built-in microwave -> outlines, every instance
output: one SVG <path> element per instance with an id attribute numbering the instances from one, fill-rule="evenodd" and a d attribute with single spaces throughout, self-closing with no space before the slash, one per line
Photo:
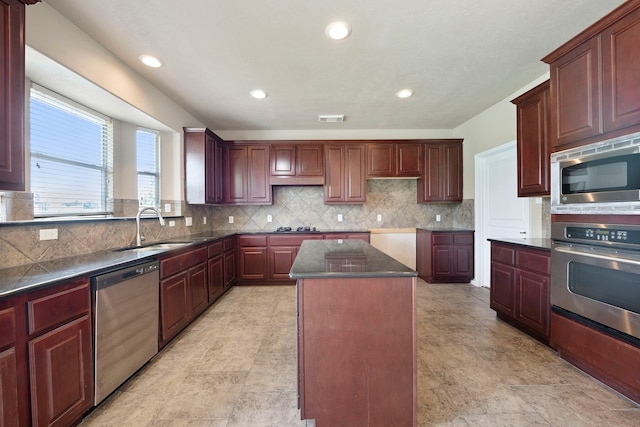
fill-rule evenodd
<path id="1" fill-rule="evenodd" d="M 640 133 L 554 153 L 551 158 L 551 175 L 552 189 L 551 193 L 552 212 L 559 213 L 572 209 L 585 210 L 603 209 L 613 211 L 638 211 L 640 207 Z"/>

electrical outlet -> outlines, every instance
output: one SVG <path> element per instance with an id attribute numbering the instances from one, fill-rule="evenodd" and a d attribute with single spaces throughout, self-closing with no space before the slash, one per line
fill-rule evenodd
<path id="1" fill-rule="evenodd" d="M 170 220 L 169 223 L 169 227 L 175 227 L 175 222 L 174 220 Z"/>
<path id="2" fill-rule="evenodd" d="M 338 214 L 337 216 L 337 220 L 338 222 L 342 222 L 343 220 L 343 214 Z"/>
<path id="3" fill-rule="evenodd" d="M 380 222 L 382 221 L 382 216 L 381 214 L 377 214 L 377 221 Z"/>
<path id="4" fill-rule="evenodd" d="M 234 222 L 234 218 L 233 216 L 229 216 L 228 218 L 229 224 L 233 224 Z"/>
<path id="5" fill-rule="evenodd" d="M 170 213 L 171 211 L 171 205 L 170 203 L 166 203 L 164 206 L 164 209 L 165 213 Z"/>
<path id="6" fill-rule="evenodd" d="M 192 217 L 185 217 L 185 225 L 188 226 L 192 226 Z"/>
<path id="7" fill-rule="evenodd" d="M 270 223 L 274 220 L 273 219 L 272 215 L 267 215 L 267 222 Z"/>
<path id="8" fill-rule="evenodd" d="M 41 241 L 48 240 L 57 240 L 58 238 L 58 229 L 41 229 L 40 232 L 40 239 Z"/>
<path id="9" fill-rule="evenodd" d="M 203 224 L 206 225 L 207 223 L 207 217 L 205 217 L 207 216 L 203 217 Z"/>
<path id="10" fill-rule="evenodd" d="M 436 221 L 439 222 L 441 221 L 441 216 L 442 215 L 438 214 L 436 216 Z"/>

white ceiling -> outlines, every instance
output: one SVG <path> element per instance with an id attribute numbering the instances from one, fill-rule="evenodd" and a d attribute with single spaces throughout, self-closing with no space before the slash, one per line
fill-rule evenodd
<path id="1" fill-rule="evenodd" d="M 549 69 L 540 59 L 623 2 L 618 0 L 189 0 L 44 0 L 210 128 L 220 130 L 377 129 L 452 129 L 543 75 Z M 352 36 L 342 41 L 329 40 L 324 33 L 326 25 L 335 20 L 347 20 L 352 26 Z M 156 54 L 166 65 L 159 69 L 151 69 L 139 64 L 137 57 L 143 53 Z M 318 114 L 346 114 L 346 122 L 326 124 L 318 123 Z M 416 90 L 414 96 L 405 100 L 396 99 L 395 92 L 406 87 Z M 256 87 L 266 90 L 270 96 L 263 100 L 254 100 L 248 92 Z"/>

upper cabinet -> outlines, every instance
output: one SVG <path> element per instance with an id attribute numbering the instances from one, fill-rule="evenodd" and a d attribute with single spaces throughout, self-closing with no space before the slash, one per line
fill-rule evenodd
<path id="1" fill-rule="evenodd" d="M 202 128 L 184 128 L 185 189 L 186 202 L 190 204 L 219 204 L 223 202 L 222 146 L 222 140 L 210 130 Z"/>
<path id="2" fill-rule="evenodd" d="M 365 162 L 365 144 L 346 143 L 344 144 L 325 144 L 325 150 L 326 166 L 325 177 L 324 196 L 325 204 L 364 204 L 366 197 Z"/>
<path id="3" fill-rule="evenodd" d="M 463 185 L 462 164 L 462 139 L 455 140 L 436 140 L 424 144 L 423 151 L 423 157 L 424 173 L 418 181 L 417 190 L 417 199 L 418 203 L 440 202 L 461 202 L 463 197 L 462 190 Z"/>
<path id="4" fill-rule="evenodd" d="M 316 143 L 300 143 L 292 142 L 284 144 L 279 143 L 271 145 L 270 152 L 270 183 L 273 185 L 324 185 L 324 158 L 323 145 Z"/>
<path id="5" fill-rule="evenodd" d="M 270 161 L 270 147 L 266 144 L 224 144 L 223 153 L 223 172 L 224 176 L 223 195 L 223 203 L 228 204 L 238 204 L 247 205 L 251 204 L 262 205 L 272 205 L 272 189 L 269 181 Z"/>
<path id="6" fill-rule="evenodd" d="M 24 85 L 25 73 L 24 69 L 25 57 L 25 4 L 32 4 L 38 2 L 34 0 L 0 0 L 0 12 L 3 23 L 3 40 L 0 44 L 0 61 L 2 65 L 2 71 L 0 79 L 1 106 L 0 119 L 0 190 L 19 191 L 25 191 L 24 117 L 25 102 Z"/>
<path id="7" fill-rule="evenodd" d="M 640 2 L 632 1 L 624 4 L 547 56 L 542 60 L 550 64 L 551 83 L 550 90 L 551 131 L 550 136 L 552 149 L 556 151 L 640 131 L 640 63 L 637 59 L 640 55 Z"/>
<path id="8" fill-rule="evenodd" d="M 421 156 L 423 144 L 415 142 L 377 142 L 367 144 L 367 178 L 400 177 L 420 177 L 422 172 L 422 160 Z"/>
<path id="9" fill-rule="evenodd" d="M 511 101 L 517 106 L 517 140 L 518 196 L 543 196 L 550 195 L 548 129 L 549 116 L 548 99 L 550 82 L 548 80 L 515 99 Z"/>

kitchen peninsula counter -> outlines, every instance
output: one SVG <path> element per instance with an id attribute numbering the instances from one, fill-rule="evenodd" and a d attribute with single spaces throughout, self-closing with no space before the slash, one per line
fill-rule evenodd
<path id="1" fill-rule="evenodd" d="M 536 249 L 551 250 L 551 239 L 543 238 L 489 238 L 488 241 L 500 242 L 505 243 L 517 245 L 531 248 Z"/>
<path id="2" fill-rule="evenodd" d="M 298 327 L 298 378 L 299 404 L 302 419 L 315 419 L 317 427 L 340 425 L 375 425 L 416 426 L 416 304 L 415 297 L 417 272 L 362 241 L 356 240 L 329 241 L 325 240 L 303 241 L 290 273 L 291 278 L 297 279 Z"/>

